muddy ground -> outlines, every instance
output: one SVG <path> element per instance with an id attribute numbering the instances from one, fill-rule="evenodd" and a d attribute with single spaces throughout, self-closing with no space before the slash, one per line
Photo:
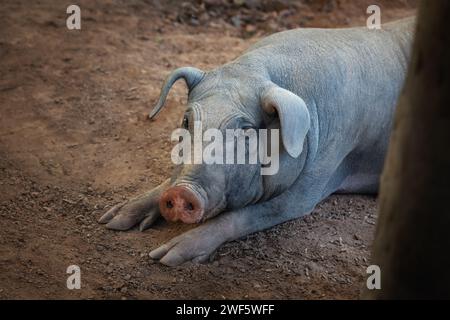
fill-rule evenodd
<path id="1" fill-rule="evenodd" d="M 112 298 L 116 299 L 207 298 L 220 299 L 229 298 L 356 299 L 364 282 L 377 209 L 376 198 L 367 196 L 333 196 L 317 207 L 311 216 L 284 224 L 225 245 L 204 265 L 185 264 L 174 269 L 153 262 L 148 256 L 149 251 L 185 230 L 186 226 L 158 221 L 154 228 L 144 231 L 113 232 L 95 222 L 110 206 L 148 190 L 163 181 L 171 172 L 170 149 L 170 133 L 180 122 L 187 94 L 183 83 L 177 84 L 170 95 L 167 107 L 153 123 L 145 116 L 157 99 L 162 80 L 175 67 L 191 65 L 207 70 L 230 60 L 262 36 L 287 28 L 302 27 L 333 27 L 363 24 L 367 16 L 364 9 L 374 1 L 198 1 L 182 4 L 177 1 L 76 1 L 82 11 L 82 30 L 68 31 L 65 25 L 67 2 L 62 1 L 30 1 L 2 0 L 0 7 L 0 299 L 31 298 Z M 380 1 L 384 21 L 414 14 L 414 1 Z M 80 265 L 82 274 L 82 289 L 69 291 L 66 286 L 66 268 L 71 264 Z"/>

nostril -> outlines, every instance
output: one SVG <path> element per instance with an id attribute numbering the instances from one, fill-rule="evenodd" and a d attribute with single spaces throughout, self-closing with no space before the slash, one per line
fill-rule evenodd
<path id="1" fill-rule="evenodd" d="M 189 187 L 183 186 L 174 186 L 165 191 L 161 196 L 159 200 L 159 207 L 161 215 L 168 221 L 181 221 L 185 223 L 197 223 L 203 219 L 205 204 L 201 194 L 198 194 L 195 190 L 191 190 Z"/>

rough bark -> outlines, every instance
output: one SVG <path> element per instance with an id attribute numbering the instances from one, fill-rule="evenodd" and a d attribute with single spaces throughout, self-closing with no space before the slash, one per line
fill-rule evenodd
<path id="1" fill-rule="evenodd" d="M 450 93 L 450 0 L 434 0 L 422 1 L 419 11 L 418 23 L 412 57 L 404 89 L 400 97 L 384 171 L 381 180 L 380 203 L 380 211 L 373 249 L 372 263 L 381 266 L 381 290 L 366 290 L 362 297 L 376 299 L 405 299 L 450 298 Z"/>

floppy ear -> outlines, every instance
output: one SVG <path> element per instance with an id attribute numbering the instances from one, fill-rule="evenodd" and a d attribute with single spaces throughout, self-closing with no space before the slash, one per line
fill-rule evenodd
<path id="1" fill-rule="evenodd" d="M 296 158 L 301 154 L 305 138 L 310 126 L 310 115 L 305 103 L 299 96 L 289 91 L 277 86 L 272 86 L 263 93 L 261 100 L 262 106 L 264 111 L 269 114 L 273 114 L 277 112 L 280 120 L 282 141 L 285 148 L 289 155 Z"/>

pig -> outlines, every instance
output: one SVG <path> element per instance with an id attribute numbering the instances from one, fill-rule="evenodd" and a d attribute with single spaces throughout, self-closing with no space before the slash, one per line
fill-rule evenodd
<path id="1" fill-rule="evenodd" d="M 199 263 L 207 261 L 211 254 L 224 243 L 311 213 L 317 204 L 333 193 L 357 193 L 376 194 L 388 144 L 396 102 L 403 84 L 410 56 L 416 18 L 411 17 L 382 25 L 382 30 L 370 30 L 366 27 L 338 29 L 296 29 L 277 33 L 262 39 L 233 61 L 208 72 L 191 67 L 182 67 L 172 72 L 163 85 L 158 103 L 150 114 L 153 119 L 161 110 L 171 87 L 177 80 L 184 79 L 189 91 L 186 111 L 181 125 L 191 132 L 194 121 L 201 121 L 203 130 L 214 128 L 221 130 L 237 128 L 244 129 L 278 128 L 280 132 L 279 171 L 272 175 L 261 175 L 261 164 L 182 164 L 175 167 L 172 177 L 147 193 L 113 207 L 98 220 L 111 230 L 127 230 L 138 224 L 141 231 L 150 227 L 161 214 L 167 221 L 180 221 L 199 225 L 150 252 L 150 257 L 168 266 L 175 266 L 188 261 Z"/>

